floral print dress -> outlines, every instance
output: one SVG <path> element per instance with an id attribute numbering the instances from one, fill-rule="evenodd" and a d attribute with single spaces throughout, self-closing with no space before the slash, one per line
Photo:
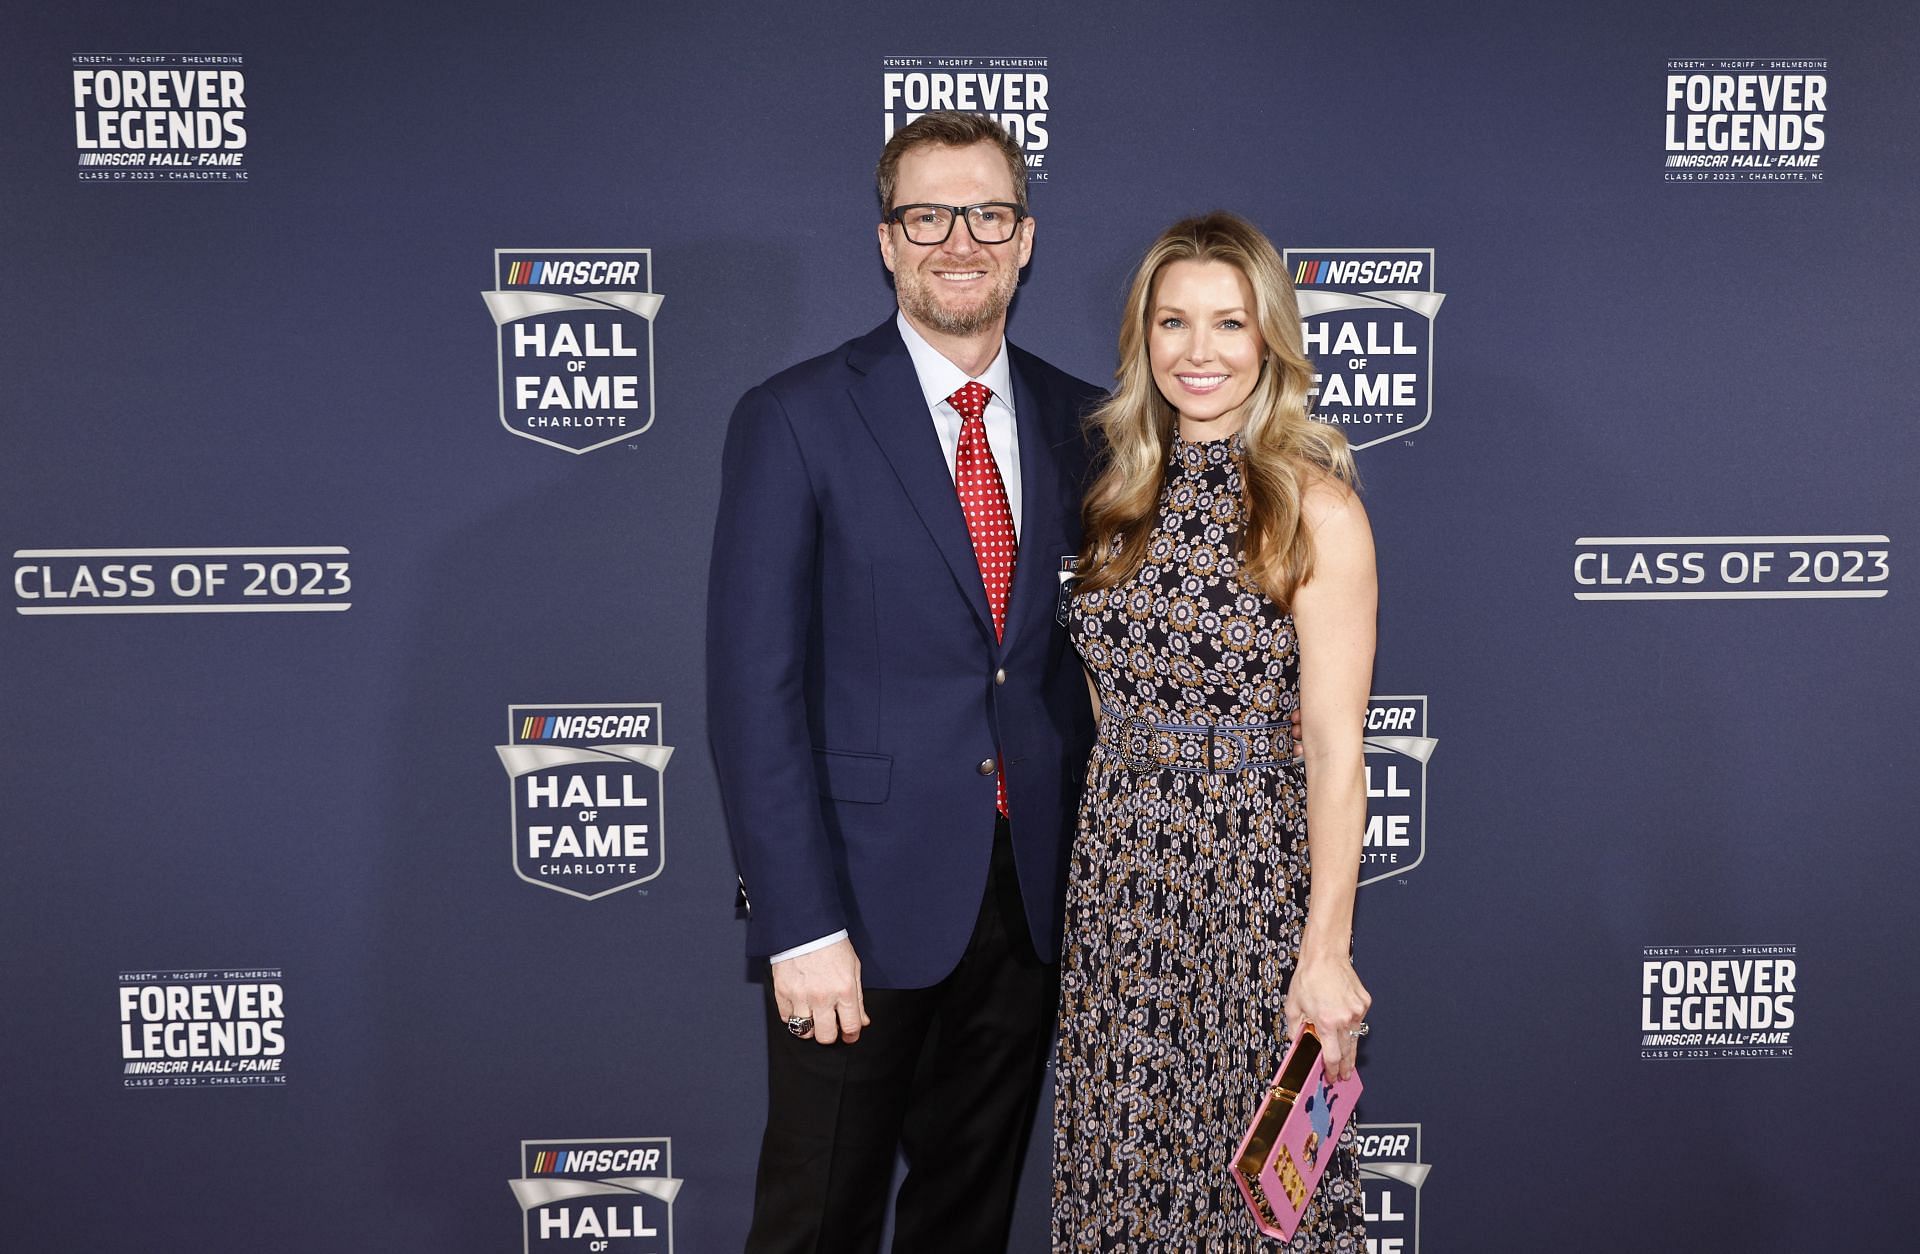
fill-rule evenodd
<path id="1" fill-rule="evenodd" d="M 1297 647 L 1291 615 L 1238 579 L 1243 441 L 1239 435 L 1206 442 L 1172 441 L 1157 526 L 1140 570 L 1112 588 L 1075 596 L 1070 631 L 1103 705 L 1099 737 L 1089 765 L 1070 870 L 1056 1083 L 1053 1178 L 1053 1247 L 1073 1251 L 1365 1251 L 1353 1124 L 1349 1123 L 1293 1241 L 1285 1246 L 1260 1234 L 1230 1172 L 1232 1156 L 1285 1049 L 1283 1000 L 1298 954 L 1309 889 L 1304 771 L 1294 758 L 1288 723 L 1299 703 Z"/>

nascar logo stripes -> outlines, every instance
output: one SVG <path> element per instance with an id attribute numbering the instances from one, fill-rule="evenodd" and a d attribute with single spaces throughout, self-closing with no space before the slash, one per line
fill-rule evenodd
<path id="1" fill-rule="evenodd" d="M 1294 267 L 1293 280 L 1296 285 L 1369 284 L 1380 283 L 1395 285 L 1420 284 L 1430 258 L 1379 258 L 1361 260 L 1321 257 L 1302 260 Z"/>
<path id="2" fill-rule="evenodd" d="M 541 286 L 612 285 L 616 286 L 632 284 L 642 279 L 643 262 L 637 260 L 599 261 L 525 259 L 506 262 L 503 287 Z"/>
<path id="3" fill-rule="evenodd" d="M 588 1174 L 617 1172 L 639 1174 L 655 1173 L 660 1170 L 662 1151 L 659 1143 L 648 1141 L 634 1147 L 608 1148 L 604 1146 L 588 1149 L 546 1150 L 532 1151 L 527 1168 L 527 1175 L 574 1174 Z"/>
<path id="4" fill-rule="evenodd" d="M 606 740 L 647 740 L 657 737 L 654 727 L 659 706 L 649 705 L 642 707 L 613 707 L 623 709 L 638 709 L 639 713 L 607 714 L 563 714 L 527 715 L 521 720 L 520 741 L 567 740 L 587 742 Z"/>

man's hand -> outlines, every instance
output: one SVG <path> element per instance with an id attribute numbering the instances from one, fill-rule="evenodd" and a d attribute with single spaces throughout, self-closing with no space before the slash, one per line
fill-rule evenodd
<path id="1" fill-rule="evenodd" d="M 850 1044 L 858 1039 L 862 1029 L 870 1022 L 864 1010 L 859 961 L 850 941 L 843 939 L 823 948 L 771 965 L 776 1008 L 782 1019 L 813 1018 L 812 1040 L 827 1046 L 842 1040 Z"/>

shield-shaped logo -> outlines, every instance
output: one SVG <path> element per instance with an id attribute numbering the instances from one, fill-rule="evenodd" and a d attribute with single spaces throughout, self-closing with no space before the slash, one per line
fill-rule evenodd
<path id="1" fill-rule="evenodd" d="M 1438 742 L 1427 734 L 1427 696 L 1370 696 L 1364 739 L 1365 766 L 1368 818 L 1363 847 L 1361 885 L 1407 874 L 1424 859 L 1426 818 L 1427 764 Z"/>
<path id="2" fill-rule="evenodd" d="M 1431 1166 L 1421 1161 L 1421 1124 L 1357 1124 L 1358 1155 L 1369 1248 L 1419 1254 L 1419 1193 Z"/>
<path id="3" fill-rule="evenodd" d="M 521 1142 L 521 1176 L 508 1182 L 523 1210 L 524 1254 L 587 1254 L 672 1254 L 672 1206 L 683 1181 L 671 1176 L 671 1138 L 614 1138 L 586 1140 L 534 1140 Z"/>
<path id="4" fill-rule="evenodd" d="M 511 783 L 514 870 L 522 880 L 590 901 L 656 878 L 664 866 L 663 773 L 673 750 L 661 743 L 660 706 L 656 704 L 510 705 L 510 743 L 496 747 Z"/>
<path id="5" fill-rule="evenodd" d="M 578 454 L 603 447 L 648 430 L 654 417 L 653 322 L 664 296 L 651 291 L 651 249 L 496 249 L 495 290 L 482 293 L 496 324 L 501 422 L 513 434 Z"/>
<path id="6" fill-rule="evenodd" d="M 1322 249 L 1286 249 L 1285 258 L 1296 287 L 1306 353 L 1315 362 L 1314 417 L 1341 428 L 1355 450 L 1420 430 L 1431 418 L 1433 382 L 1433 320 L 1445 296 L 1434 289 L 1434 249 Z"/>

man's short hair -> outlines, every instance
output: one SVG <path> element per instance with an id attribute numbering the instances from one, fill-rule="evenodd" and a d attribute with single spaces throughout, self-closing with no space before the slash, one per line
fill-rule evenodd
<path id="1" fill-rule="evenodd" d="M 993 144 L 1007 161 L 1017 203 L 1023 214 L 1028 210 L 1027 171 L 1022 150 L 1003 126 L 986 115 L 951 111 L 938 111 L 925 114 L 895 132 L 886 145 L 876 168 L 877 191 L 883 216 L 892 210 L 899 163 L 908 150 L 930 145 L 961 148 L 980 143 Z"/>

